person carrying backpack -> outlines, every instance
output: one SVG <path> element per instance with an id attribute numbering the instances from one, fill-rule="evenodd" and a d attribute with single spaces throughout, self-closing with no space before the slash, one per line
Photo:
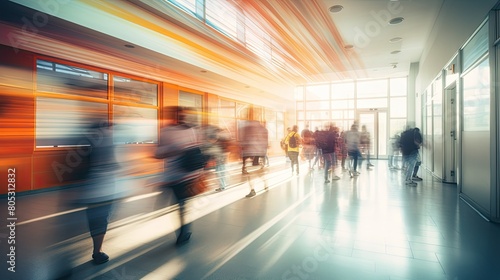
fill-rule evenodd
<path id="1" fill-rule="evenodd" d="M 402 155 L 405 163 L 405 175 L 406 185 L 414 187 L 417 185 L 413 180 L 413 175 L 416 163 L 418 159 L 419 153 L 419 149 L 422 144 L 422 136 L 418 128 L 409 128 L 401 134 L 400 142 Z"/>
<path id="2" fill-rule="evenodd" d="M 287 152 L 291 162 L 292 176 L 294 173 L 294 165 L 296 165 L 296 174 L 298 177 L 299 173 L 299 165 L 298 158 L 300 149 L 300 145 L 302 140 L 300 135 L 298 132 L 298 126 L 294 125 L 291 132 L 289 132 L 285 139 L 285 143 L 287 146 Z"/>
<path id="3" fill-rule="evenodd" d="M 163 109 L 166 126 L 161 129 L 159 143 L 155 155 L 156 158 L 165 159 L 165 172 L 163 173 L 162 184 L 164 197 L 170 195 L 164 189 L 171 189 L 175 196 L 179 205 L 179 210 L 181 225 L 178 231 L 176 244 L 181 245 L 187 242 L 191 238 L 190 224 L 186 220 L 186 200 L 193 196 L 192 190 L 203 173 L 204 163 L 204 156 L 201 151 L 198 139 L 200 138 L 197 131 L 188 120 L 187 109 L 179 106 L 170 106 Z M 168 196 L 163 198 L 168 201 Z"/>

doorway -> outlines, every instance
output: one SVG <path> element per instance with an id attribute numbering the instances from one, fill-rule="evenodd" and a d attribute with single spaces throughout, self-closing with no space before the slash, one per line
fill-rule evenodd
<path id="1" fill-rule="evenodd" d="M 368 110 L 364 110 L 358 111 L 359 131 L 361 131 L 362 126 L 365 125 L 368 132 L 370 133 L 371 138 L 370 159 L 387 159 L 387 148 L 388 142 L 387 133 L 388 135 L 387 127 L 388 117 L 386 109 L 370 109 Z"/>
<path id="2" fill-rule="evenodd" d="M 456 147 L 457 137 L 457 123 L 456 88 L 456 83 L 454 83 L 446 88 L 445 91 L 444 101 L 445 103 L 444 111 L 445 115 L 444 126 L 444 167 L 443 182 L 450 183 L 457 183 L 456 165 L 457 163 L 457 151 Z"/>

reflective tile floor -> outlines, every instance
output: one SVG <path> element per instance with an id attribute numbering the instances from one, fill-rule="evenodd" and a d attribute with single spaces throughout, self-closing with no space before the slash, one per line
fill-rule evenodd
<path id="1" fill-rule="evenodd" d="M 145 188 L 126 201 L 117 203 L 103 249 L 110 255 L 110 261 L 99 266 L 90 263 L 91 243 L 86 227 L 84 212 L 80 209 L 61 203 L 71 190 L 52 191 L 19 197 L 18 208 L 23 218 L 17 228 L 17 269 L 15 273 L 7 272 L 4 264 L 0 279 L 52 279 L 65 275 L 65 279 L 351 279 L 500 279 L 500 225 L 486 221 L 458 197 L 456 186 L 439 182 L 424 171 L 421 175 L 424 180 L 415 187 L 404 186 L 400 171 L 388 170 L 386 161 L 375 161 L 372 170 L 362 168 L 359 176 L 353 178 L 337 169 L 340 180 L 325 184 L 322 169 L 308 172 L 306 163 L 302 164 L 300 176 L 293 175 L 282 157 L 271 160 L 273 164 L 262 173 L 253 172 L 249 177 L 242 175 L 238 166 L 234 167 L 229 188 L 222 192 L 211 191 L 191 201 L 189 205 L 193 234 L 189 243 L 175 247 L 175 231 L 179 223 L 177 208 L 157 190 Z M 258 194 L 251 198 L 244 197 L 249 191 L 249 179 Z M 4 238 L 0 238 L 3 256 L 8 249 Z M 265 183 L 270 187 L 264 191 Z"/>

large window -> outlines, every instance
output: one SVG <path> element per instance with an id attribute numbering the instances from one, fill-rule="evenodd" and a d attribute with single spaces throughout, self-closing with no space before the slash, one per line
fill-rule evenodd
<path id="1" fill-rule="evenodd" d="M 387 85 L 388 85 L 386 78 L 382 80 L 377 80 L 361 81 L 357 83 L 357 98 L 367 98 L 382 97 L 386 97 L 387 95 L 388 89 Z"/>
<path id="2" fill-rule="evenodd" d="M 48 98 L 39 96 L 36 100 L 36 147 L 62 147 L 82 145 L 88 142 L 85 141 L 86 133 L 92 124 L 101 120 L 107 120 L 108 112 L 108 105 L 104 103 L 99 103 L 66 99 Z"/>
<path id="3" fill-rule="evenodd" d="M 104 99 L 108 99 L 108 74 L 105 73 L 83 68 L 39 59 L 37 62 L 37 75 L 36 79 L 37 83 L 37 92 L 43 92 L 69 95 L 73 95 Z"/>
<path id="4" fill-rule="evenodd" d="M 312 129 L 319 128 L 323 128 L 326 123 L 334 123 L 342 130 L 348 130 L 358 116 L 359 112 L 373 110 L 388 111 L 386 121 L 380 124 L 379 133 L 383 133 L 383 139 L 388 139 L 403 129 L 407 121 L 407 77 L 396 78 L 342 82 L 338 82 L 326 84 L 305 85 L 297 87 L 295 92 L 296 100 L 297 123 L 301 125 L 309 124 Z M 379 150 L 385 151 L 385 147 Z"/>
<path id="5" fill-rule="evenodd" d="M 482 62 L 466 74 L 463 77 L 463 116 L 464 124 L 463 126 L 465 131 L 490 131 L 490 73 L 489 62 L 486 57 Z"/>
<path id="6" fill-rule="evenodd" d="M 114 82 L 114 100 L 124 102 L 140 104 L 144 104 L 156 106 L 158 105 L 158 84 L 145 81 L 141 81 L 123 77 L 115 76 L 113 80 Z"/>
<path id="7" fill-rule="evenodd" d="M 113 137 L 116 144 L 128 144 L 157 143 L 158 139 L 158 83 L 119 76 L 114 76 L 109 73 L 85 67 L 63 63 L 58 63 L 38 58 L 37 63 L 36 79 L 37 83 L 36 92 L 36 148 L 53 147 L 67 147 L 84 145 L 88 129 L 96 122 L 109 121 L 113 124 Z"/>
<path id="8" fill-rule="evenodd" d="M 269 24 L 276 24 L 268 19 L 262 16 L 258 9 L 254 9 L 251 5 L 246 5 L 243 9 L 244 1 L 212 0 L 162 0 L 170 7 L 173 5 L 218 31 L 218 32 L 239 43 L 258 56 L 266 65 L 269 69 L 273 69 L 282 73 L 294 73 L 295 69 L 294 64 L 298 62 L 289 51 L 287 47 L 283 47 L 273 38 L 272 34 L 267 33 L 266 30 Z"/>

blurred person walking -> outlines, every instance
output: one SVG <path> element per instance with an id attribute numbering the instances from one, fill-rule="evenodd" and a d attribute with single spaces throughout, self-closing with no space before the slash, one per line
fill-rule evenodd
<path id="1" fill-rule="evenodd" d="M 329 178 L 330 176 L 330 171 L 332 175 L 332 180 L 338 180 L 341 178 L 336 175 L 335 176 L 336 158 L 336 148 L 338 136 L 338 132 L 337 132 L 335 127 L 330 123 L 327 128 L 324 132 L 324 136 L 325 142 L 322 146 L 323 155 L 325 167 L 324 165 L 324 174 L 325 184 L 330 182 Z"/>
<path id="2" fill-rule="evenodd" d="M 240 134 L 242 155 L 243 163 L 242 172 L 247 179 L 249 184 L 250 192 L 245 196 L 248 197 L 256 196 L 256 194 L 253 182 L 253 178 L 256 177 L 263 179 L 265 185 L 265 189 L 267 189 L 267 183 L 264 178 L 265 170 L 264 172 L 265 160 L 269 143 L 268 140 L 268 131 L 265 126 L 257 121 L 248 121 L 242 126 Z M 246 159 L 252 159 L 252 167 L 250 167 L 250 172 L 247 168 L 246 163 Z"/>
<path id="3" fill-rule="evenodd" d="M 290 162 L 290 159 L 288 153 L 288 148 L 286 142 L 285 144 L 285 140 L 287 136 L 292 130 L 292 128 L 288 127 L 287 130 L 286 134 L 283 137 L 280 142 L 280 146 L 281 148 L 285 153 L 285 155 L 286 163 Z"/>
<path id="4" fill-rule="evenodd" d="M 102 249 L 110 218 L 115 200 L 122 198 L 128 193 L 117 191 L 116 180 L 118 176 L 119 166 L 116 159 L 115 148 L 113 141 L 113 135 L 112 126 L 106 119 L 93 121 L 87 133 L 84 142 L 88 144 L 88 168 L 86 173 L 84 185 L 79 189 L 76 197 L 73 202 L 79 204 L 85 204 L 87 207 L 85 211 L 90 234 L 92 239 L 93 246 L 92 259 L 95 264 L 101 264 L 109 261 L 109 257 Z"/>
<path id="5" fill-rule="evenodd" d="M 361 149 L 365 152 L 366 156 L 367 165 L 366 168 L 368 169 L 373 166 L 370 159 L 371 149 L 371 138 L 370 134 L 367 130 L 366 125 L 362 125 L 362 126 L 360 134 L 360 141 Z"/>
<path id="6" fill-rule="evenodd" d="M 203 171 L 205 161 L 204 156 L 201 152 L 199 142 L 199 136 L 194 128 L 194 124 L 190 119 L 188 113 L 190 109 L 177 106 L 171 106 L 163 108 L 163 114 L 165 126 L 161 130 L 159 144 L 155 154 L 155 158 L 164 159 L 165 169 L 162 180 L 162 188 L 164 188 L 164 197 L 167 193 L 165 189 L 171 189 L 179 205 L 180 227 L 177 232 L 177 239 L 176 244 L 181 245 L 189 241 L 191 234 L 191 223 L 187 221 L 187 217 L 186 200 L 196 194 L 196 188 Z"/>
<path id="7" fill-rule="evenodd" d="M 337 142 L 339 147 L 338 149 L 341 156 L 341 163 L 342 171 L 346 171 L 347 170 L 345 164 L 347 156 L 347 147 L 345 137 L 345 131 L 343 130 L 340 134 Z"/>
<path id="8" fill-rule="evenodd" d="M 316 127 L 315 131 L 313 133 L 313 137 L 315 142 L 316 150 L 316 154 L 315 159 L 312 165 L 313 170 L 314 168 L 314 167 L 319 160 L 318 166 L 318 169 L 320 169 L 324 166 L 322 149 L 321 148 L 322 139 L 321 138 L 321 130 L 320 130 Z"/>
<path id="9" fill-rule="evenodd" d="M 229 151 L 230 141 L 230 137 L 229 133 L 223 130 L 216 126 L 208 125 L 203 127 L 203 133 L 205 138 L 202 144 L 202 150 L 205 155 L 211 160 L 215 161 L 215 170 L 216 176 L 219 182 L 219 188 L 216 188 L 215 191 L 223 191 L 227 187 L 226 170 L 226 162 Z"/>
<path id="10" fill-rule="evenodd" d="M 359 175 L 359 173 L 357 170 L 358 165 L 358 161 L 361 157 L 361 153 L 359 149 L 360 139 L 360 133 L 359 133 L 357 124 L 353 124 L 350 130 L 346 132 L 345 136 L 348 154 L 351 159 L 350 170 L 349 170 L 351 177 Z"/>
<path id="11" fill-rule="evenodd" d="M 400 152 L 400 135 L 396 134 L 391 138 L 390 139 L 389 144 L 390 154 L 388 160 L 388 166 L 390 170 L 396 170 L 400 168 L 398 163 L 398 159 Z"/>
<path id="12" fill-rule="evenodd" d="M 308 129 L 307 125 L 306 128 L 301 132 L 302 142 L 302 147 L 303 147 L 301 152 L 302 154 L 302 158 L 308 162 L 309 170 L 313 170 L 312 160 L 315 158 L 316 154 L 316 145 L 314 137 L 313 132 Z"/>
<path id="13" fill-rule="evenodd" d="M 418 158 L 419 154 L 419 149 L 422 144 L 422 136 L 418 128 L 409 128 L 401 134 L 400 145 L 401 143 L 401 149 L 406 168 L 405 171 L 405 185 L 415 187 L 417 184 L 413 180 L 413 176 Z"/>
<path id="14" fill-rule="evenodd" d="M 287 135 L 285 139 L 285 143 L 286 143 L 288 148 L 287 149 L 289 157 L 291 161 L 291 163 L 292 175 L 293 175 L 295 171 L 294 166 L 296 166 L 296 173 L 297 177 L 300 173 L 300 169 L 299 167 L 300 165 L 298 159 L 301 142 L 302 140 L 299 133 L 298 132 L 298 126 L 294 125 L 291 132 Z"/>
<path id="15" fill-rule="evenodd" d="M 240 143 L 242 163 L 242 174 L 248 174 L 247 167 L 246 163 L 248 159 L 252 159 L 252 166 L 264 166 L 265 157 L 267 153 L 268 144 L 268 132 L 266 128 L 261 124 L 257 121 L 246 121 L 242 126 L 240 130 Z"/>

